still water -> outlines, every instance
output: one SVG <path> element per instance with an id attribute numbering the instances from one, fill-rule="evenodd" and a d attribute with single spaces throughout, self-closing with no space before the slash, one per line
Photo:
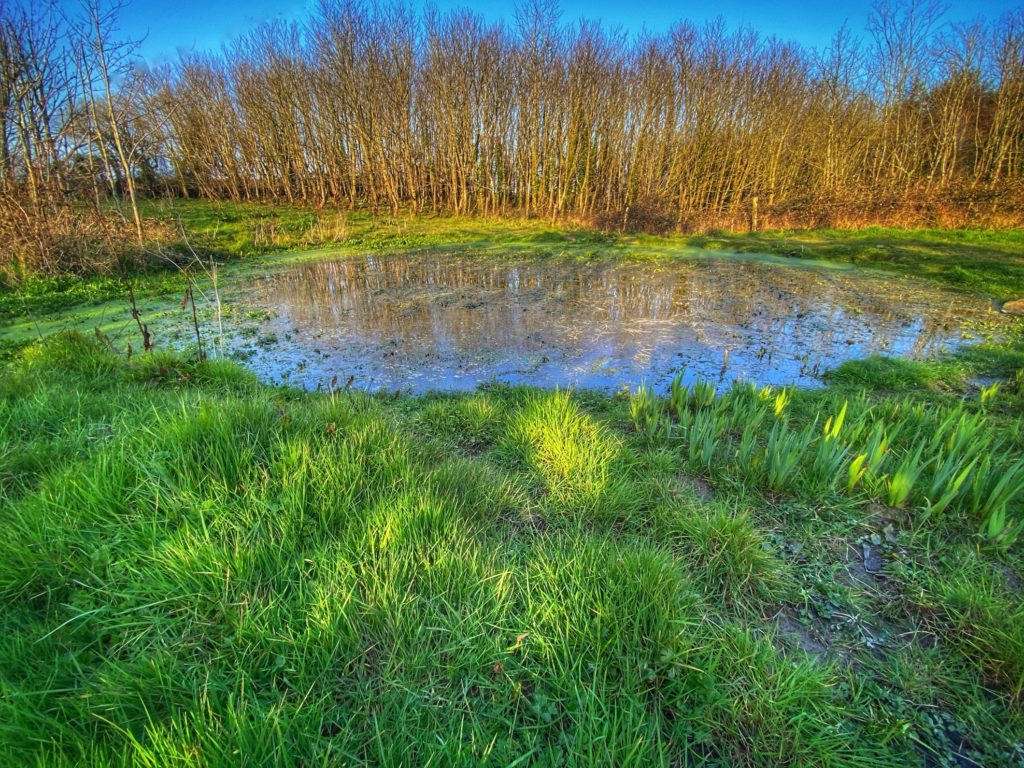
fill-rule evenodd
<path id="1" fill-rule="evenodd" d="M 825 370 L 846 360 L 877 354 L 924 358 L 963 344 L 971 330 L 999 322 L 988 301 L 952 293 L 911 279 L 766 259 L 709 256 L 674 260 L 583 260 L 561 257 L 502 259 L 489 255 L 351 257 L 294 266 L 254 280 L 243 292 L 247 316 L 260 318 L 230 341 L 234 353 L 267 379 L 315 389 L 336 382 L 370 390 L 469 390 L 493 381 L 552 387 L 572 386 L 606 390 L 647 382 L 660 389 L 683 368 L 688 378 L 747 379 L 760 384 L 815 386 Z"/>

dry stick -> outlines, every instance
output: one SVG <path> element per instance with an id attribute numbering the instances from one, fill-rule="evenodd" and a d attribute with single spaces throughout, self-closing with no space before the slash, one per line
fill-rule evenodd
<path id="1" fill-rule="evenodd" d="M 218 358 L 219 356 L 219 350 L 224 341 L 221 300 L 219 292 L 217 264 L 211 254 L 210 261 L 210 271 L 215 302 L 216 315 L 218 326 L 218 336 L 216 340 L 215 348 L 218 349 Z"/>
<path id="2" fill-rule="evenodd" d="M 195 251 L 178 217 L 178 232 L 192 256 L 189 262 L 184 266 L 161 250 L 156 251 L 155 255 L 183 273 L 186 281 L 186 291 L 179 307 L 183 310 L 191 303 L 193 317 L 192 320 L 199 350 L 200 362 L 208 358 L 202 343 L 200 327 L 198 321 L 198 314 L 194 294 L 197 287 L 192 278 L 191 271 L 196 265 L 211 279 L 214 305 L 219 336 L 214 343 L 214 348 L 219 349 L 224 337 L 222 306 L 219 289 L 218 265 L 211 254 L 209 269 L 203 258 Z M 207 302 L 211 301 L 203 290 L 199 288 L 200 296 Z"/>
<path id="3" fill-rule="evenodd" d="M 224 337 L 222 307 L 219 288 L 217 264 L 211 253 L 210 260 L 210 269 L 206 270 L 203 260 L 195 250 L 191 243 L 179 216 L 178 221 L 178 228 L 182 238 L 193 257 L 193 262 L 199 265 L 208 275 L 211 279 L 219 335 L 215 345 L 217 347 L 222 344 Z M 206 298 L 201 288 L 200 290 L 201 295 Z"/>
<path id="4" fill-rule="evenodd" d="M 152 337 L 147 325 L 141 321 L 141 314 L 138 308 L 136 299 L 131 281 L 125 276 L 123 279 L 128 292 L 132 317 L 136 322 L 143 339 L 144 352 L 151 352 L 153 349 Z"/>
<path id="5" fill-rule="evenodd" d="M 182 301 L 181 308 L 184 309 L 189 302 L 191 305 L 193 325 L 197 342 L 199 362 L 203 362 L 206 358 L 199 326 L 196 306 L 193 289 L 190 268 L 185 268 L 184 273 L 186 284 L 186 290 Z"/>

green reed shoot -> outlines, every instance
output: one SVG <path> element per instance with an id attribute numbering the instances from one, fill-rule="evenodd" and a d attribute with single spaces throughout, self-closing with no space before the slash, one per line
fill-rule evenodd
<path id="1" fill-rule="evenodd" d="M 651 388 L 642 382 L 636 392 L 629 399 L 630 415 L 637 431 L 651 442 L 667 439 L 669 432 L 669 423 L 661 404 Z"/>
<path id="2" fill-rule="evenodd" d="M 886 502 L 889 506 L 903 509 L 911 498 L 915 486 L 927 463 L 921 459 L 925 446 L 920 445 L 913 453 L 908 453 L 893 473 L 885 480 Z"/>

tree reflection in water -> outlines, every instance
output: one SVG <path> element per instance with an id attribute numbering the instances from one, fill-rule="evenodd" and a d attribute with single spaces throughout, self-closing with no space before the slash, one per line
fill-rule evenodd
<path id="1" fill-rule="evenodd" d="M 365 389 L 468 390 L 488 381 L 611 389 L 645 380 L 659 387 L 684 365 L 690 376 L 750 379 L 759 384 L 815 385 L 823 371 L 845 360 L 880 353 L 919 358 L 962 344 L 964 329 L 994 318 L 988 303 L 904 278 L 746 260 L 708 258 L 671 261 L 581 260 L 553 257 L 511 261 L 487 257 L 394 255 L 326 261 L 286 269 L 259 280 L 247 292 L 246 303 L 271 310 L 261 329 L 263 345 L 237 336 L 234 343 L 265 378 L 316 388 L 337 376 Z"/>

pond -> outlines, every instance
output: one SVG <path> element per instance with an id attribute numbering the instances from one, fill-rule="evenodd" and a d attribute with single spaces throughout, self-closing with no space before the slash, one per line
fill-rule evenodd
<path id="1" fill-rule="evenodd" d="M 922 359 L 964 344 L 971 331 L 1000 321 L 987 300 L 950 292 L 912 279 L 809 264 L 796 259 L 708 255 L 674 260 L 542 257 L 375 255 L 299 264 L 255 279 L 240 292 L 241 309 L 256 322 L 229 337 L 232 352 L 265 378 L 310 388 L 349 385 L 370 390 L 470 390 L 490 382 L 612 390 L 644 381 L 660 389 L 681 369 L 687 378 L 748 379 L 758 384 L 820 386 L 822 373 L 846 360 L 880 354 Z"/>

